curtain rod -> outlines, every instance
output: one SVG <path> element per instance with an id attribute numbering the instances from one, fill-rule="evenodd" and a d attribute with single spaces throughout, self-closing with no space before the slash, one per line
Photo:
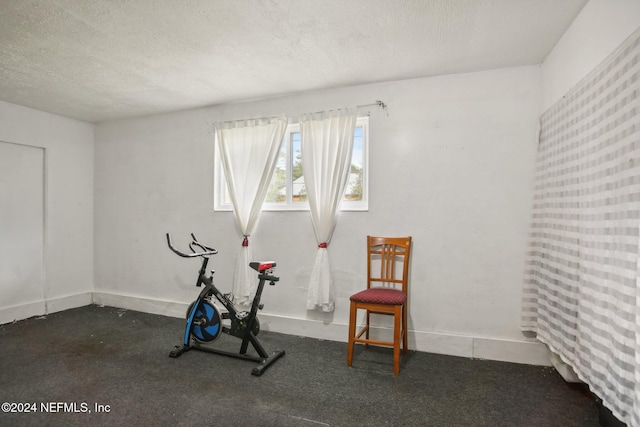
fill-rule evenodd
<path id="1" fill-rule="evenodd" d="M 357 105 L 354 107 L 357 109 L 372 106 L 377 106 L 384 110 L 386 110 L 387 106 L 387 104 L 380 100 L 377 100 L 373 103 Z M 323 113 L 329 111 L 333 111 L 331 110 L 326 110 L 322 111 L 317 111 L 313 113 L 302 113 L 305 114 L 314 114 Z M 388 117 L 388 113 L 387 111 L 387 115 Z M 300 116 L 301 114 L 297 115 Z"/>
<path id="2" fill-rule="evenodd" d="M 387 106 L 383 101 L 379 100 L 378 100 L 374 102 L 376 103 L 365 104 L 363 105 L 357 105 L 356 108 L 361 108 L 369 106 L 378 106 L 384 110 L 388 107 Z"/>
<path id="3" fill-rule="evenodd" d="M 376 100 L 375 102 L 367 104 L 356 105 L 356 109 L 372 106 L 376 106 L 386 111 L 387 107 L 386 103 L 380 100 Z M 269 117 L 250 118 L 246 119 L 226 120 L 222 122 L 230 122 L 246 120 L 263 120 L 273 118 L 278 116 L 273 116 Z M 312 113 L 305 113 L 288 116 L 291 117 L 299 117 L 305 114 L 312 114 L 323 113 L 327 111 L 332 111 L 330 110 L 325 110 L 323 111 L 319 111 Z M 388 116 L 388 110 L 387 112 L 387 118 Z M 368 115 L 370 115 L 370 111 L 369 113 Z"/>
<path id="4" fill-rule="evenodd" d="M 376 100 L 375 103 L 360 105 L 356 106 L 356 108 L 361 108 L 369 106 L 377 106 L 386 111 L 386 113 L 387 117 L 388 117 L 387 104 L 380 100 Z M 368 115 L 370 115 L 370 112 L 368 112 Z"/>

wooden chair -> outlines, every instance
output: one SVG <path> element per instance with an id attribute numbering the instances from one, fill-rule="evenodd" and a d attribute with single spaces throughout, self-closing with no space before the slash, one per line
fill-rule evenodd
<path id="1" fill-rule="evenodd" d="M 367 268 L 367 289 L 350 296 L 350 309 L 349 332 L 347 362 L 348 366 L 352 366 L 354 347 L 355 343 L 364 343 L 368 348 L 368 344 L 394 347 L 394 374 L 399 375 L 401 343 L 403 352 L 408 353 L 407 336 L 407 304 L 409 263 L 412 237 L 377 237 L 367 236 L 368 255 Z M 394 315 L 394 326 L 393 341 L 383 341 L 369 338 L 371 314 Z M 356 334 L 356 316 L 359 309 L 366 311 L 364 327 Z"/>

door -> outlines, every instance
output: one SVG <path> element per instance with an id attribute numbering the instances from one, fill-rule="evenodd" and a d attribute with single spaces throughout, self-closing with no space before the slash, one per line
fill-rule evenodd
<path id="1" fill-rule="evenodd" d="M 25 318 L 36 314 L 33 307 L 29 308 L 26 304 L 35 303 L 44 305 L 44 149 L 40 148 L 3 142 L 0 141 L 0 323 L 5 323 L 16 318 Z"/>

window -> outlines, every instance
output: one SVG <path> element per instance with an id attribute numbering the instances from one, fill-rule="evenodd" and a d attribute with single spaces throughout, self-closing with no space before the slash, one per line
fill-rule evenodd
<path id="1" fill-rule="evenodd" d="M 286 131 L 267 195 L 262 210 L 309 210 L 302 171 L 301 144 L 300 124 L 289 124 Z M 354 142 L 351 165 L 351 171 L 344 198 L 341 204 L 341 210 L 368 210 L 367 196 L 368 170 L 368 117 L 361 117 L 357 119 L 354 135 Z M 230 198 L 226 187 L 226 183 L 219 158 L 220 158 L 216 143 L 216 181 L 214 199 L 216 210 L 232 210 Z"/>

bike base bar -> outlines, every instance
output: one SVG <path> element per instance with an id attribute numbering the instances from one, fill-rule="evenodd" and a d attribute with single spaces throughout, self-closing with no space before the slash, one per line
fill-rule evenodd
<path id="1" fill-rule="evenodd" d="M 281 357 L 285 355 L 285 351 L 284 350 L 272 352 L 270 356 L 266 357 L 260 357 L 243 354 L 235 353 L 213 348 L 206 347 L 196 344 L 188 346 L 182 345 L 180 346 L 176 346 L 176 349 L 170 352 L 170 357 L 176 358 L 190 350 L 196 350 L 223 355 L 231 357 L 260 363 L 260 366 L 253 368 L 251 374 L 259 377 L 264 371 Z"/>

